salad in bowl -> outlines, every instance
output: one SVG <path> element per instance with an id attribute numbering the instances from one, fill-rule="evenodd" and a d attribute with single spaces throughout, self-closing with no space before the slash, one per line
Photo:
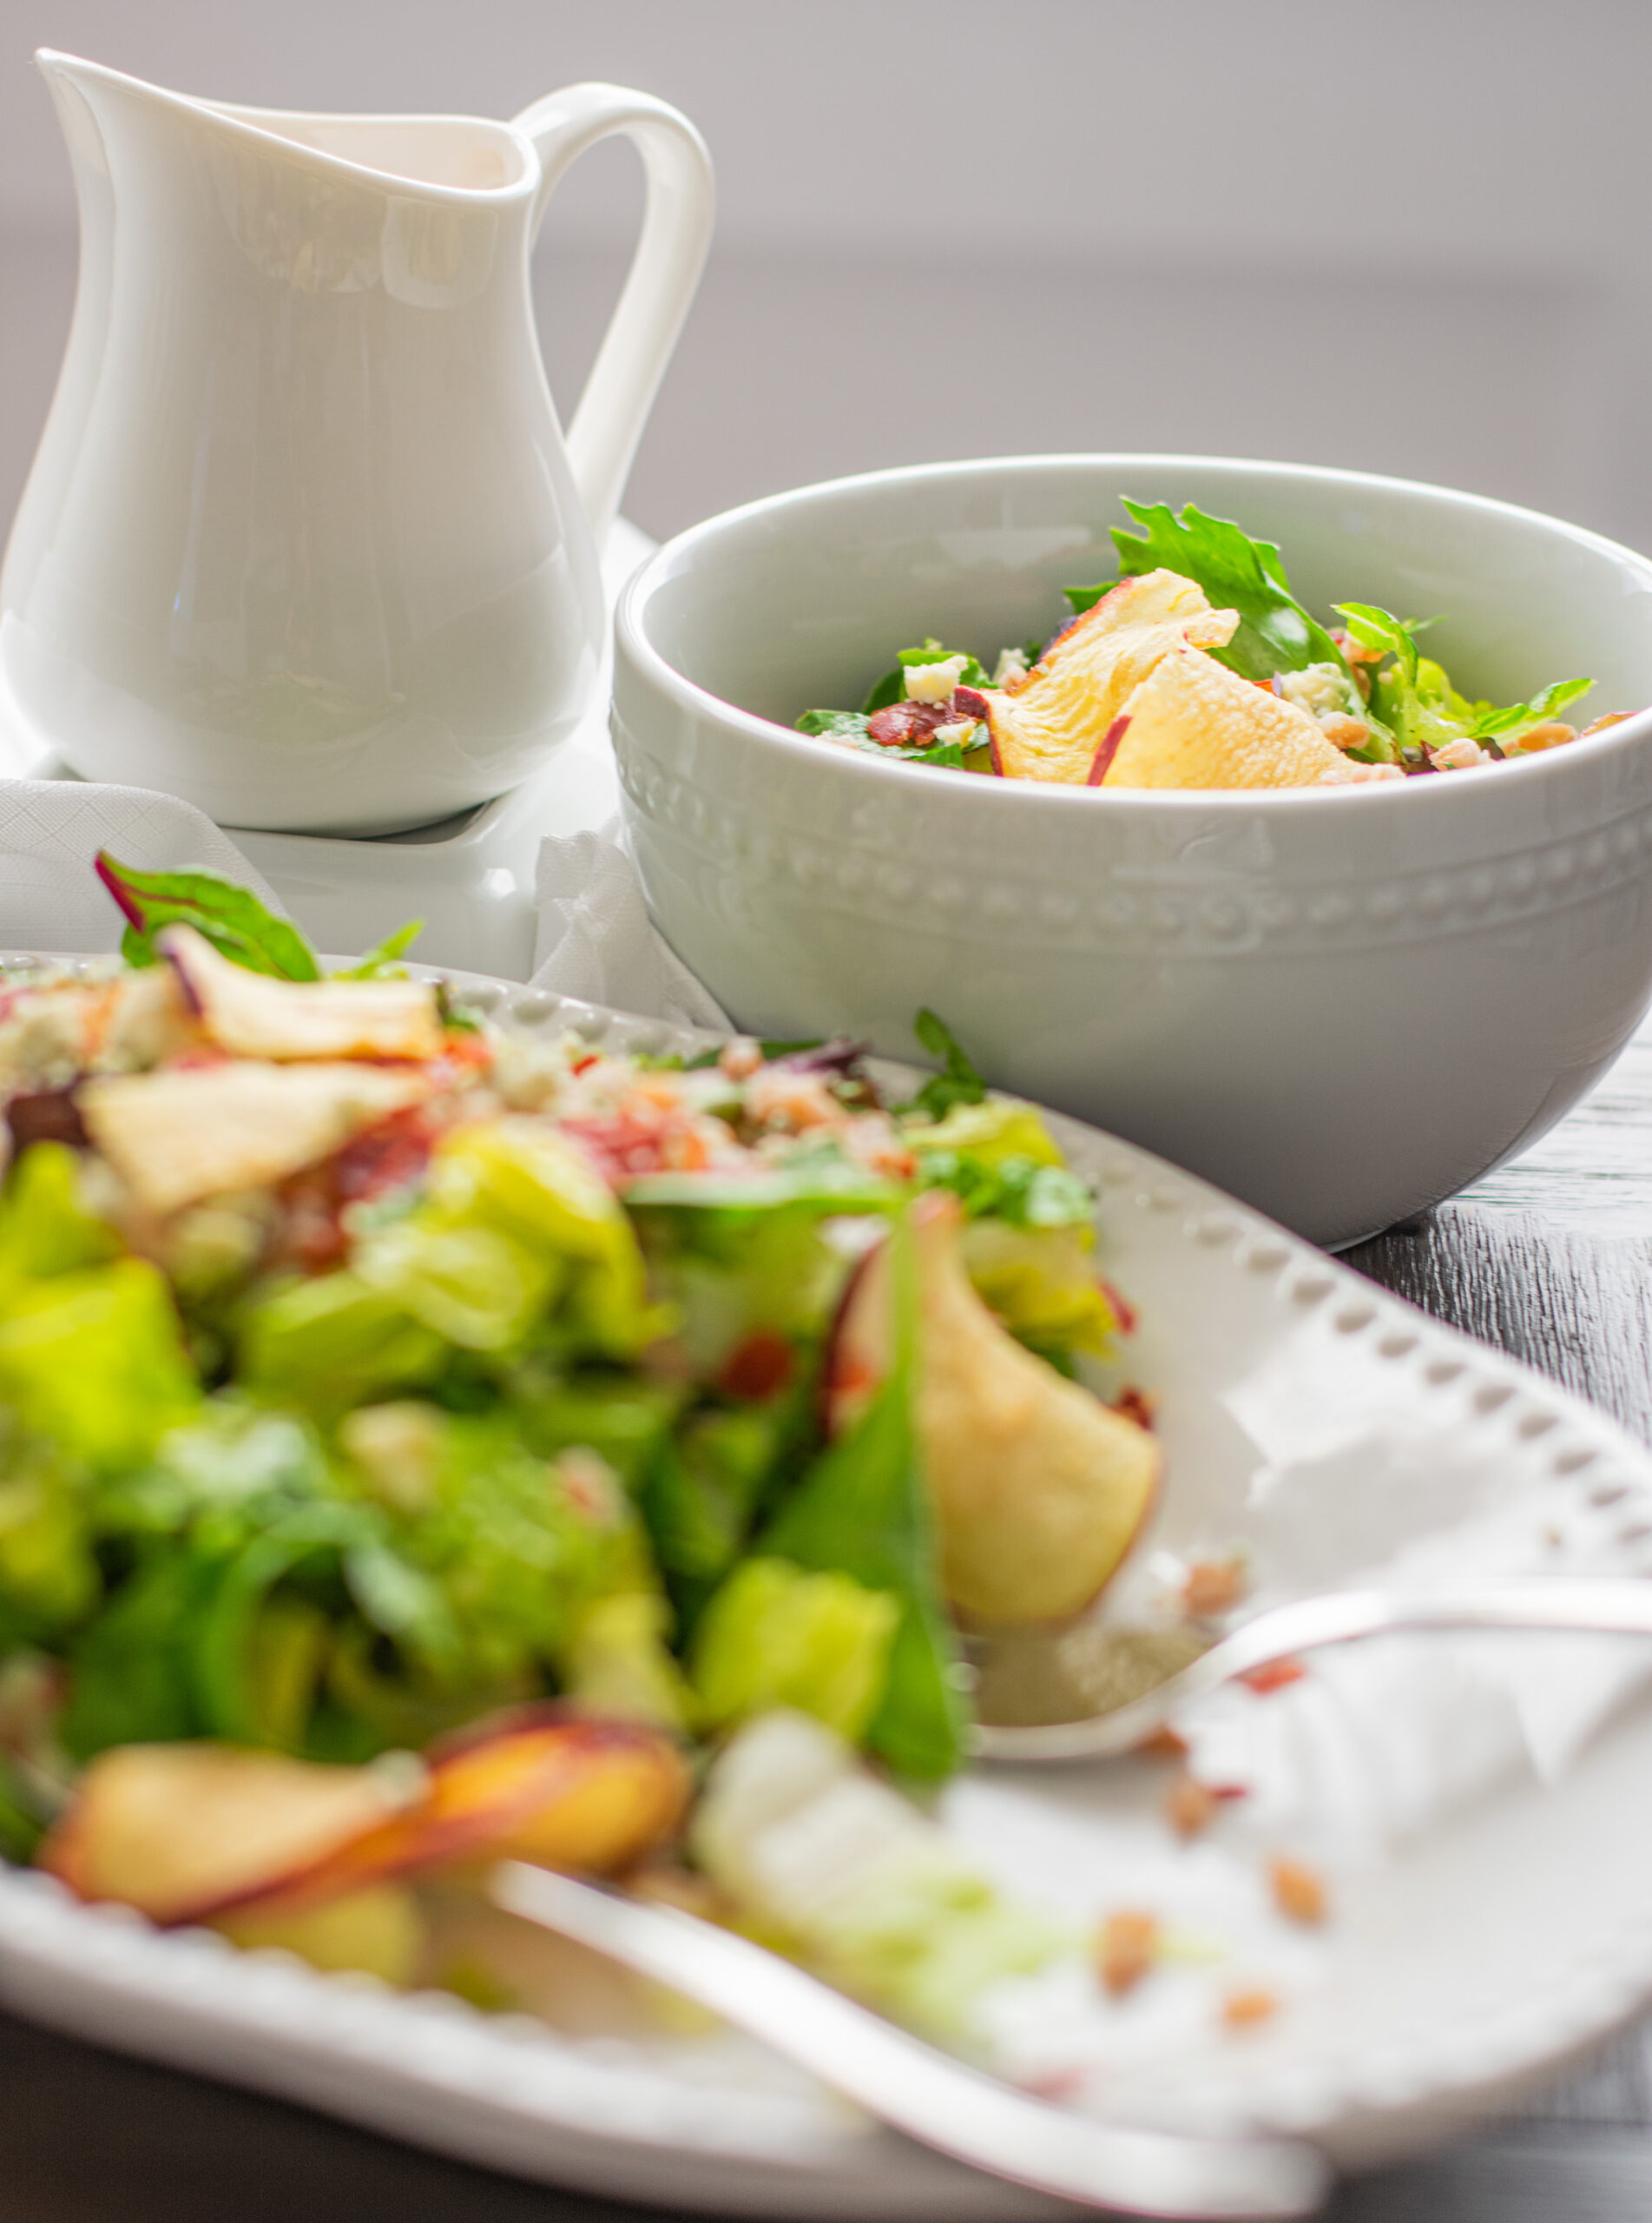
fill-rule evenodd
<path id="1" fill-rule="evenodd" d="M 509 1032 L 398 964 L 405 935 L 330 978 L 293 925 L 208 874 L 142 874 L 99 860 L 129 924 L 121 960 L 13 970 L 0 991 L 0 1837 L 81 1895 L 402 1982 L 485 1989 L 455 1939 L 477 1916 L 465 1879 L 499 1855 L 621 1873 L 775 1934 L 865 1995 L 933 2024 L 994 1970 L 1036 1964 L 1049 1941 L 964 1868 L 894 1784 L 936 1785 L 960 1765 L 970 1705 L 963 1632 L 1071 1624 L 1120 1568 L 1155 1500 L 1162 1462 L 1142 1397 L 1080 1370 L 1116 1358 L 1130 1312 L 1097 1272 L 1091 1198 L 1030 1105 L 989 1093 L 936 1019 L 919 1026 L 944 1066 L 907 1102 L 885 1103 L 852 1044 L 731 1041 L 685 1062 Z M 763 1850 L 781 1821 L 850 1784 L 867 1828 L 830 1858 L 883 1879 L 846 1894 Z"/>
<path id="2" fill-rule="evenodd" d="M 1558 714 L 1590 691 L 1589 677 L 1554 682 L 1528 701 L 1504 706 L 1464 697 L 1440 663 L 1420 651 L 1418 635 L 1438 619 L 1404 620 L 1367 602 L 1336 604 L 1341 627 L 1328 631 L 1292 593 L 1277 547 L 1187 503 L 1180 512 L 1122 498 L 1137 532 L 1113 529 L 1122 572 L 1117 581 L 1063 589 L 1071 615 L 1051 637 L 1001 649 L 991 668 L 932 637 L 904 651 L 857 710 L 811 709 L 796 720 L 798 729 L 843 746 L 938 768 L 983 772 L 1004 779 L 1117 789 L 1343 787 L 1478 768 L 1542 753 L 1579 737 Z M 1626 713 L 1606 713 L 1584 729 L 1591 733 L 1620 722 Z"/>

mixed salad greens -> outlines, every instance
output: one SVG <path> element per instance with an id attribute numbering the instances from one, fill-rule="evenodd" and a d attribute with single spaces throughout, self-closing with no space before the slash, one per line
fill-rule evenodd
<path id="1" fill-rule="evenodd" d="M 1440 663 L 1422 653 L 1418 636 L 1438 619 L 1403 619 L 1366 602 L 1337 604 L 1341 629 L 1327 631 L 1293 595 L 1277 548 L 1188 505 L 1181 511 L 1125 500 L 1137 531 L 1113 531 L 1122 572 L 1117 581 L 1064 590 L 1073 614 L 1052 638 L 1003 650 L 990 675 L 976 656 L 931 639 L 904 651 L 858 709 L 808 709 L 797 728 L 843 746 L 936 767 L 1048 782 L 1118 788 L 1346 785 L 1473 768 L 1550 749 L 1577 737 L 1559 714 L 1590 689 L 1589 678 L 1557 681 L 1527 702 L 1504 706 L 1463 697 Z"/>
<path id="2" fill-rule="evenodd" d="M 210 874 L 139 874 L 102 857 L 98 868 L 128 920 L 122 962 L 0 978 L 0 1846 L 43 1861 L 77 1890 L 401 1977 L 431 1968 L 413 1883 L 505 1849 L 576 1867 L 675 1863 L 696 1770 L 716 1753 L 685 1873 L 806 1928 L 804 1899 L 761 1877 L 759 1837 L 780 1809 L 852 1779 L 905 1812 L 889 1892 L 812 1949 L 915 2013 L 949 1989 L 934 1955 L 982 1970 L 1029 1952 L 1029 1932 L 923 1835 L 931 1825 L 859 1772 L 858 1752 L 911 1784 L 938 1784 L 960 1763 L 968 1702 L 958 1626 L 1068 1621 L 1097 1595 L 1127 1553 L 1154 1495 L 1161 1461 L 1138 1402 L 1116 1409 L 1073 1377 L 1082 1356 L 1112 1349 L 1125 1311 L 1096 1270 L 1092 1201 L 1031 1106 L 992 1095 L 932 1013 L 917 1032 L 943 1066 L 907 1104 L 886 1105 L 852 1044 L 727 1042 L 685 1060 L 499 1028 L 397 966 L 411 929 L 330 980 L 294 926 Z M 791 1752 L 778 1778 L 752 1751 Z"/>

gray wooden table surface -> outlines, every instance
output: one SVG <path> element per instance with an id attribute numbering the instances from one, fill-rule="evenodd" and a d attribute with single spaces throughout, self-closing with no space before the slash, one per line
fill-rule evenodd
<path id="1" fill-rule="evenodd" d="M 422 2154 L 283 2105 L 119 2059 L 0 2015 L 0 2223 L 648 2223 L 648 2213 L 519 2183 Z M 1392 1232 L 1349 1255 L 1352 1264 L 1419 1305 L 1550 1373 L 1652 1443 L 1652 1022 L 1588 1103 L 1517 1165 L 1485 1180 L 1408 1232 Z M 1642 2223 L 1652 2217 L 1652 2022 L 1608 2046 L 1590 2068 L 1522 2115 L 1430 2157 L 1345 2185 L 1326 2223 Z"/>

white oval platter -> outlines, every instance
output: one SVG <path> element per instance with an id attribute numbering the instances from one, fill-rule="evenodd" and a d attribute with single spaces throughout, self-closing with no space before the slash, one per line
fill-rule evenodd
<path id="1" fill-rule="evenodd" d="M 1014 1891 L 1082 1923 L 1149 1895 L 1188 1943 L 1181 1964 L 1121 2004 L 1030 1989 L 1002 2020 L 1005 2061 L 1051 2090 L 1075 2086 L 1061 2048 L 1083 2055 L 1086 2097 L 1121 2118 L 1195 2130 L 1274 2127 L 1314 2137 L 1346 2168 L 1411 2150 L 1498 2108 L 1613 2030 L 1652 1994 L 1652 1705 L 1622 1703 L 1553 1791 L 1525 1772 L 1479 1792 L 1390 1856 L 1333 1871 L 1333 1918 L 1310 1936 L 1269 1910 L 1258 1845 L 1225 1830 L 1181 1848 L 1158 1818 L 1165 1774 L 1145 1761 L 1067 1771 L 972 1771 L 946 1794 L 943 1817 Z M 1051 1119 L 1073 1166 L 1097 1186 L 1101 1263 L 1139 1311 L 1128 1375 L 1155 1398 L 1169 1481 L 1128 1579 L 1237 1544 L 1269 1597 L 1347 1582 L 1465 1520 L 1539 1523 L 1558 1565 L 1617 1547 L 1632 1560 L 1652 1527 L 1652 1459 L 1603 1416 L 1524 1367 L 1441 1326 L 1186 1173 L 1070 1119 Z M 872 2125 L 755 2047 L 733 2036 L 572 2036 L 524 2015 L 488 2015 L 445 1994 L 399 1997 L 365 1979 L 320 1976 L 283 1955 L 239 1956 L 209 1933 L 160 1934 L 122 1909 L 81 1907 L 43 1876 L 0 1873 L 0 2002 L 92 2041 L 301 2102 L 418 2145 L 531 2178 L 611 2196 L 737 2214 L 995 2222 L 1069 2211 L 944 2161 Z M 692 1052 L 714 1038 L 460 973 L 446 977 L 509 1026 L 576 1032 L 611 1048 Z M 1217 2009 L 1224 1989 L 1245 1980 L 1273 1988 L 1281 2009 L 1254 2031 L 1225 2029 Z"/>

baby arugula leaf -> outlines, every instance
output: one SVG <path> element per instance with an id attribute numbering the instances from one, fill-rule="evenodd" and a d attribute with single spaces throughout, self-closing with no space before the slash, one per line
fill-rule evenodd
<path id="1" fill-rule="evenodd" d="M 923 1111 L 932 1122 L 942 1119 L 953 1105 L 978 1103 L 984 1099 L 987 1089 L 980 1075 L 944 1022 L 933 1012 L 922 1008 L 913 1020 L 913 1032 L 921 1046 L 943 1060 L 944 1071 L 926 1082 L 909 1104 L 898 1107 L 902 1112 Z"/>
<path id="2" fill-rule="evenodd" d="M 963 769 L 966 744 L 957 742 L 925 747 L 877 742 L 868 733 L 869 714 L 828 709 L 815 709 L 805 712 L 796 722 L 796 729 L 809 735 L 830 738 L 841 744 L 883 757 L 925 763 L 933 767 Z M 892 700 L 904 700 L 904 683 L 897 682 L 903 690 Z"/>
<path id="3" fill-rule="evenodd" d="M 398 960 L 409 949 L 423 930 L 423 920 L 413 920 L 407 922 L 365 954 L 357 965 L 330 977 L 341 980 L 362 980 L 378 978 L 391 969 Z"/>
<path id="4" fill-rule="evenodd" d="M 1500 709 L 1489 704 L 1478 704 L 1470 731 L 1478 740 L 1511 741 L 1536 727 L 1556 719 L 1564 709 L 1587 693 L 1594 683 L 1592 679 L 1583 678 L 1553 683 L 1527 703 Z"/>
<path id="5" fill-rule="evenodd" d="M 865 739 L 870 713 L 814 708 L 805 712 L 795 721 L 795 729 L 806 735 L 854 741 Z"/>
<path id="6" fill-rule="evenodd" d="M 321 977 L 314 952 L 295 924 L 270 912 L 256 895 L 215 874 L 203 871 L 142 872 L 121 864 L 103 850 L 95 859 L 97 874 L 128 921 L 121 952 L 131 966 L 141 968 L 158 962 L 154 937 L 165 927 L 179 923 L 192 927 L 227 959 L 252 971 L 279 978 L 314 982 Z"/>
<path id="7" fill-rule="evenodd" d="M 1112 535 L 1127 576 L 1165 568 L 1198 584 L 1215 609 L 1237 610 L 1241 623 L 1231 643 L 1209 653 L 1246 678 L 1259 680 L 1324 662 L 1346 669 L 1343 656 L 1331 636 L 1292 595 L 1276 544 L 1250 538 L 1233 522 L 1208 517 L 1189 502 L 1177 517 L 1167 505 L 1146 505 L 1124 498 L 1123 506 L 1143 531 L 1135 536 L 1116 528 Z"/>

